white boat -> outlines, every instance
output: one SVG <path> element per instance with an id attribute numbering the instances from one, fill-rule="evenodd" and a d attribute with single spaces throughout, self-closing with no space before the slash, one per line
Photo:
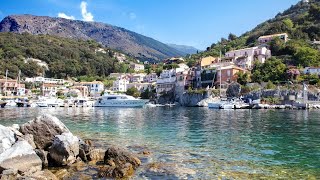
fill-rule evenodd
<path id="1" fill-rule="evenodd" d="M 38 102 L 34 102 L 36 103 L 38 107 L 59 107 L 63 105 L 63 100 L 55 98 L 51 98 L 53 97 L 49 98 L 41 98 Z"/>
<path id="2" fill-rule="evenodd" d="M 168 103 L 164 105 L 167 107 L 172 107 L 176 105 L 173 103 Z"/>
<path id="3" fill-rule="evenodd" d="M 228 103 L 223 103 L 220 107 L 220 109 L 235 109 L 236 107 L 235 103 L 231 102 L 226 102 Z"/>
<path id="4" fill-rule="evenodd" d="M 74 106 L 77 107 L 92 107 L 94 103 L 94 101 L 90 101 L 89 99 L 85 98 L 78 98 L 74 100 Z"/>
<path id="5" fill-rule="evenodd" d="M 7 102 L 6 106 L 9 107 L 16 107 L 17 106 L 17 102 L 16 104 L 15 100 L 9 99 L 11 100 L 4 100 Z"/>
<path id="6" fill-rule="evenodd" d="M 148 103 L 144 105 L 146 106 L 144 107 L 151 108 L 157 107 L 157 105 L 156 104 Z"/>
<path id="7" fill-rule="evenodd" d="M 212 102 L 208 103 L 208 108 L 216 109 L 220 109 L 220 106 L 224 104 L 224 102 L 220 101 L 215 101 L 217 102 Z"/>
<path id="8" fill-rule="evenodd" d="M 101 97 L 94 103 L 94 107 L 143 107 L 149 100 L 138 99 L 131 96 L 120 94 L 122 95 L 110 95 L 108 94 Z"/>

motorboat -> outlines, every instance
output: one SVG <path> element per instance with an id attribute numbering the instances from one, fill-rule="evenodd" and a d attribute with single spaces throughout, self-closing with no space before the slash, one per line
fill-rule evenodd
<path id="1" fill-rule="evenodd" d="M 173 103 L 168 103 L 163 106 L 167 107 L 174 107 L 176 105 Z"/>
<path id="2" fill-rule="evenodd" d="M 74 100 L 74 106 L 77 107 L 92 107 L 94 103 L 94 101 L 90 101 L 89 99 L 85 98 L 78 98 Z"/>
<path id="3" fill-rule="evenodd" d="M 235 109 L 236 107 L 235 103 L 233 102 L 228 102 L 224 103 L 220 105 L 220 109 Z"/>
<path id="4" fill-rule="evenodd" d="M 122 94 L 118 94 L 112 95 L 107 94 L 99 98 L 98 99 L 94 104 L 94 107 L 143 107 L 149 100 L 138 99 L 131 96 Z"/>
<path id="5" fill-rule="evenodd" d="M 51 97 L 49 98 L 40 98 L 40 100 L 36 102 L 35 102 L 38 107 L 59 107 L 63 105 L 63 100 Z"/>
<path id="6" fill-rule="evenodd" d="M 151 108 L 157 107 L 157 105 L 156 104 L 148 103 L 144 105 L 146 106 L 144 107 Z"/>

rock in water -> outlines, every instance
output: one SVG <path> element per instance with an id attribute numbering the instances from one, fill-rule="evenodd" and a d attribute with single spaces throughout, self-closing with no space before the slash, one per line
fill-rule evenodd
<path id="1" fill-rule="evenodd" d="M 71 133 L 63 133 L 62 135 L 58 135 L 54 138 L 52 146 L 49 149 L 49 154 L 52 159 L 59 165 L 69 165 L 75 162 L 77 157 L 79 154 L 79 139 Z"/>
<path id="2" fill-rule="evenodd" d="M 4 126 L 0 125 L 0 154 L 4 152 L 4 151 L 8 149 L 14 144 L 16 140 L 14 132 L 10 130 L 11 129 Z"/>
<path id="3" fill-rule="evenodd" d="M 64 133 L 70 133 L 69 129 L 57 118 L 53 116 L 49 115 L 43 115 L 38 117 L 34 120 L 28 122 L 22 125 L 21 124 L 20 131 L 25 135 L 29 134 L 33 135 L 35 144 L 38 149 L 42 149 L 46 150 L 52 143 L 55 136 Z"/>
<path id="4" fill-rule="evenodd" d="M 0 169 L 15 169 L 21 172 L 33 172 L 40 171 L 42 168 L 42 162 L 40 158 L 37 155 L 30 144 L 26 141 L 18 141 L 10 148 L 5 151 L 1 154 L 0 155 Z"/>
<path id="5" fill-rule="evenodd" d="M 98 175 L 100 177 L 104 177 L 121 178 L 128 177 L 133 175 L 135 169 L 139 166 L 140 166 L 141 162 L 137 157 L 130 153 L 122 149 L 118 148 L 113 148 L 113 147 L 108 149 L 105 153 L 104 160 L 104 164 L 105 162 L 106 166 L 100 168 Z"/>
<path id="6" fill-rule="evenodd" d="M 137 157 L 130 153 L 122 149 L 118 148 L 110 147 L 105 153 L 104 160 L 105 164 L 109 164 L 107 163 L 111 161 L 110 160 L 114 162 L 116 166 L 122 166 L 128 163 L 132 164 L 133 168 L 135 169 L 142 164 L 141 163 L 141 162 Z"/>

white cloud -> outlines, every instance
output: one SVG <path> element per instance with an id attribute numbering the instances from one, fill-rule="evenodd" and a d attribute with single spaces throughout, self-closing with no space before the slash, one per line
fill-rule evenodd
<path id="1" fill-rule="evenodd" d="M 129 18 L 132 20 L 136 19 L 137 17 L 135 13 L 131 12 L 130 14 L 129 12 Z"/>
<path id="2" fill-rule="evenodd" d="M 81 11 L 82 16 L 84 21 L 94 21 L 93 18 L 94 18 L 92 14 L 91 13 L 87 11 L 87 3 L 83 1 L 82 1 L 80 5 Z"/>
<path id="3" fill-rule="evenodd" d="M 73 16 L 69 16 L 64 13 L 60 13 L 62 12 L 58 13 L 58 17 L 66 19 L 75 20 L 75 17 Z"/>

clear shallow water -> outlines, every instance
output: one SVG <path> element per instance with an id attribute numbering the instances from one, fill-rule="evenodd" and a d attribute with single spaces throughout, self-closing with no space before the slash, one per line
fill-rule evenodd
<path id="1" fill-rule="evenodd" d="M 212 110 L 205 108 L 177 108 L 135 108 L 131 109 L 113 108 L 81 108 L 77 109 L 69 108 L 34 109 L 30 108 L 23 109 L 0 109 L 0 124 L 7 125 L 24 123 L 43 113 L 49 113 L 58 117 L 75 134 L 85 139 L 92 139 L 102 145 L 118 145 L 125 146 L 134 151 L 146 149 L 152 152 L 152 156 L 144 163 L 157 162 L 166 162 L 178 164 L 179 166 L 192 169 L 196 171 L 194 178 L 206 179 L 219 178 L 233 179 L 262 178 L 296 178 L 305 179 L 320 178 L 320 111 L 267 110 L 244 110 L 230 111 Z M 138 169 L 137 178 L 142 171 Z"/>

